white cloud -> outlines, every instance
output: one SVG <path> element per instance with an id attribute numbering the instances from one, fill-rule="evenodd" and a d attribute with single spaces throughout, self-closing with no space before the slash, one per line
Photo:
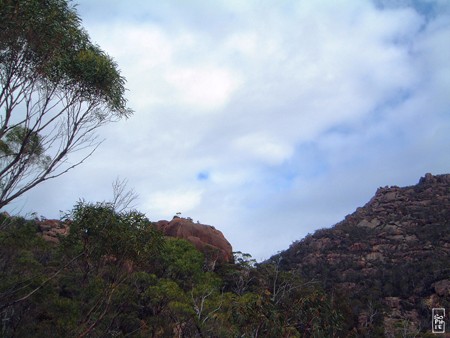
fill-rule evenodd
<path id="1" fill-rule="evenodd" d="M 171 217 L 176 211 L 216 226 L 226 234 L 236 249 L 267 257 L 274 251 L 282 249 L 316 227 L 330 225 L 368 200 L 379 185 L 415 183 L 424 172 L 449 172 L 449 130 L 450 48 L 448 43 L 450 15 L 444 10 L 427 17 L 425 11 L 401 3 L 383 10 L 372 5 L 370 1 L 257 1 L 185 2 L 139 2 L 139 6 L 109 1 L 104 12 L 105 1 L 82 0 L 79 7 L 91 37 L 116 60 L 128 82 L 130 106 L 137 111 L 130 120 L 109 126 L 101 132 L 108 139 L 94 156 L 66 179 L 50 182 L 29 195 L 27 204 L 48 216 L 53 210 L 68 209 L 79 196 L 91 199 L 108 197 L 111 183 L 118 175 L 127 179 L 141 197 L 138 208 L 153 217 Z M 207 173 L 202 180 L 198 180 L 199 173 Z"/>
<path id="2" fill-rule="evenodd" d="M 175 189 L 170 191 L 163 191 L 150 194 L 145 203 L 146 207 L 150 212 L 151 215 L 163 217 L 170 217 L 170 215 L 174 215 L 178 212 L 187 213 L 200 204 L 202 195 L 202 191 L 179 189 Z"/>
<path id="3" fill-rule="evenodd" d="M 166 78 L 167 82 L 173 87 L 175 99 L 178 97 L 181 105 L 190 105 L 197 109 L 206 110 L 213 110 L 221 108 L 227 103 L 238 85 L 235 76 L 229 71 L 215 67 L 200 67 L 180 68 L 174 67 L 168 71 Z"/>
<path id="4" fill-rule="evenodd" d="M 241 151 L 244 152 L 244 157 L 249 156 L 261 161 L 264 163 L 271 165 L 277 165 L 288 159 L 293 153 L 293 149 L 289 145 L 283 144 L 272 139 L 269 135 L 265 135 L 261 133 L 255 133 L 253 134 L 245 135 L 236 139 L 233 144 L 237 151 Z"/>
<path id="5" fill-rule="evenodd" d="M 249 58 L 250 57 L 257 57 L 258 49 L 258 45 L 262 42 L 258 38 L 257 34 L 253 32 L 240 32 L 234 34 L 228 38 L 225 42 L 224 48 L 230 50 L 231 54 L 235 52 L 239 54 L 243 57 Z"/>

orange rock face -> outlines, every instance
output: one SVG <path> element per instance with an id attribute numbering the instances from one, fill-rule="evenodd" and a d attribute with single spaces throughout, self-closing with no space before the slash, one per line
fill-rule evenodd
<path id="1" fill-rule="evenodd" d="M 210 255 L 212 254 L 217 256 L 218 261 L 225 262 L 231 262 L 233 259 L 232 248 L 231 244 L 227 241 L 222 232 L 209 225 L 206 225 L 198 223 L 194 223 L 192 220 L 183 218 L 176 217 L 170 221 L 162 220 L 152 224 L 166 236 L 179 238 L 187 240 L 193 244 L 196 248 L 206 254 Z"/>

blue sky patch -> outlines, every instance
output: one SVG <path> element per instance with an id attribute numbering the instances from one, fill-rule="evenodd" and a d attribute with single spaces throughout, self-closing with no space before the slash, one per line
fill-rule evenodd
<path id="1" fill-rule="evenodd" d="M 197 180 L 200 181 L 205 181 L 209 179 L 209 173 L 205 171 L 204 171 L 197 173 Z"/>

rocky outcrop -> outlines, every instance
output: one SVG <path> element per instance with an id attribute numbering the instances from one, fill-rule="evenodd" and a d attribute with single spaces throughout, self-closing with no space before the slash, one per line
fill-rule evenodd
<path id="1" fill-rule="evenodd" d="M 171 221 L 162 220 L 152 224 L 166 236 L 174 237 L 184 239 L 192 243 L 197 249 L 201 251 L 210 259 L 217 260 L 221 262 L 230 262 L 233 260 L 232 247 L 221 232 L 212 226 L 198 223 L 194 223 L 191 219 L 182 218 L 178 217 L 174 217 Z"/>
<path id="2" fill-rule="evenodd" d="M 233 256 L 231 244 L 227 241 L 222 232 L 209 225 L 195 223 L 190 219 L 176 217 L 170 221 L 162 220 L 151 224 L 166 236 L 184 239 L 190 242 L 200 251 L 204 253 L 209 262 L 233 262 Z M 37 221 L 39 231 L 38 234 L 46 241 L 54 243 L 59 243 L 60 237 L 69 234 L 70 222 L 62 222 L 58 220 L 44 219 Z"/>
<path id="3" fill-rule="evenodd" d="M 380 308 L 373 318 L 383 325 L 386 337 L 394 336 L 399 325 L 407 325 L 403 328 L 412 334 L 413 329 L 430 326 L 431 307 L 450 307 L 450 175 L 437 175 L 425 174 L 416 186 L 402 187 L 395 186 L 379 188 L 370 201 L 330 229 L 323 229 L 294 244 L 287 250 L 281 253 L 283 269 L 299 271 L 305 278 L 322 280 L 326 288 L 343 291 L 360 304 L 362 299 L 370 299 L 370 307 L 367 303 L 358 305 L 359 313 L 354 316 L 368 315 L 378 298 Z"/>
<path id="4" fill-rule="evenodd" d="M 343 222 L 339 223 L 336 227 L 348 225 L 357 225 L 361 227 L 384 229 L 390 232 L 406 233 L 408 228 L 415 228 L 427 224 L 437 224 L 450 218 L 450 174 L 434 176 L 430 174 L 426 174 L 415 186 L 401 188 L 396 186 L 380 188 L 376 191 L 375 196 L 363 207 L 358 209 L 352 214 L 347 216 Z"/>

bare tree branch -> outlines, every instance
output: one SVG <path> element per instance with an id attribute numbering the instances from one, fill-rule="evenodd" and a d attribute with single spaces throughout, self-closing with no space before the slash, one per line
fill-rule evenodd
<path id="1" fill-rule="evenodd" d="M 126 191 L 128 182 L 126 179 L 121 180 L 118 178 L 112 183 L 113 193 L 113 199 L 111 203 L 116 211 L 120 213 L 128 209 L 131 209 L 135 207 L 134 203 L 138 198 L 138 196 L 133 189 L 127 190 Z"/>

